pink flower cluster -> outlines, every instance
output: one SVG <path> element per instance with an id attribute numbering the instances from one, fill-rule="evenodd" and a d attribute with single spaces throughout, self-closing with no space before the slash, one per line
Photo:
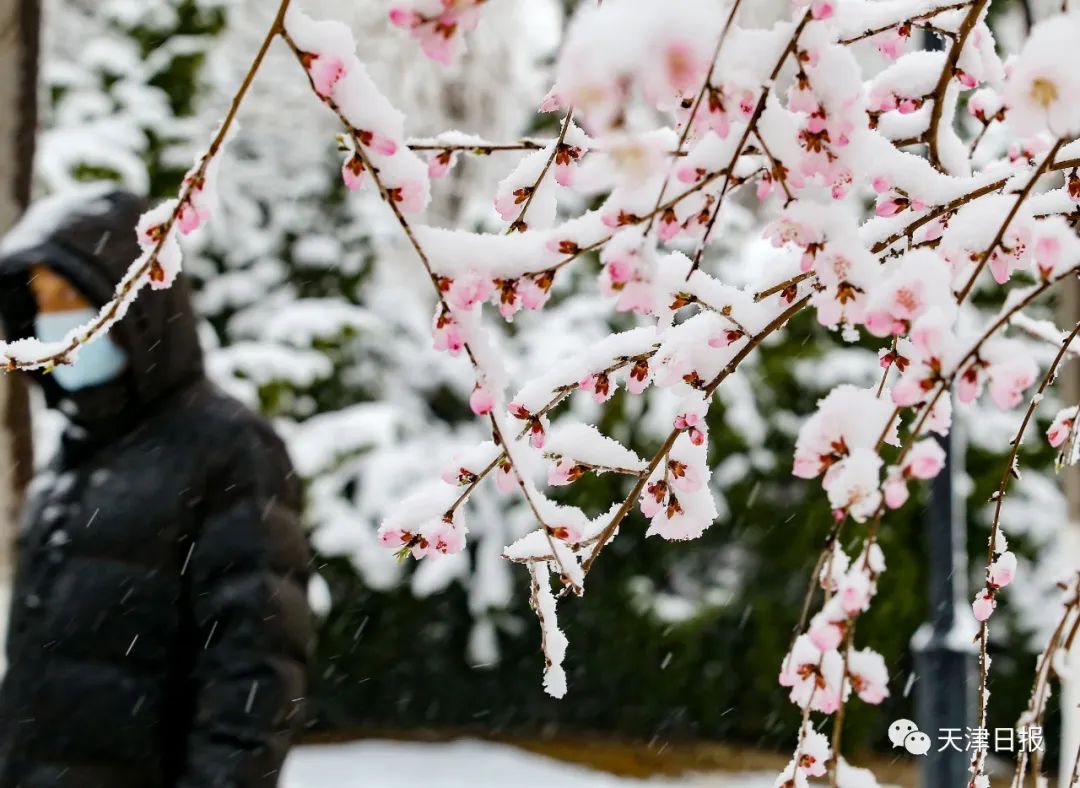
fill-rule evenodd
<path id="1" fill-rule="evenodd" d="M 393 4 L 389 13 L 390 22 L 398 27 L 409 31 L 412 38 L 418 42 L 427 57 L 444 65 L 449 65 L 456 59 L 462 48 L 464 34 L 474 29 L 478 23 L 480 6 L 487 0 L 407 0 Z"/>
<path id="2" fill-rule="evenodd" d="M 996 598 L 999 590 L 1009 585 L 1015 577 L 1017 568 L 1017 558 L 1011 551 L 1005 551 L 997 555 L 994 561 L 987 569 L 987 580 L 986 585 L 977 595 L 972 604 L 973 613 L 977 621 L 984 622 L 990 618 L 996 609 L 997 603 Z"/>
<path id="3" fill-rule="evenodd" d="M 416 559 L 449 555 L 464 550 L 467 529 L 464 525 L 452 518 L 443 518 L 423 525 L 414 531 L 385 525 L 379 531 L 379 540 L 380 544 L 403 554 L 407 553 Z"/>

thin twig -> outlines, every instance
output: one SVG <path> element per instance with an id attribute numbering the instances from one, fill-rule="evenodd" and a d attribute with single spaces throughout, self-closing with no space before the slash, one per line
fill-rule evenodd
<path id="1" fill-rule="evenodd" d="M 680 136 L 676 150 L 677 154 L 683 152 L 685 144 L 691 135 L 698 111 L 706 95 L 710 89 L 714 73 L 723 44 L 741 4 L 742 0 L 735 0 L 716 44 L 707 74 L 694 102 L 689 116 Z M 668 170 L 659 192 L 652 214 L 649 218 L 645 233 L 646 236 L 651 229 L 656 215 L 668 188 L 674 167 L 673 165 Z"/>
<path id="2" fill-rule="evenodd" d="M 1036 392 L 1032 397 L 1021 422 L 1011 442 L 1012 448 L 995 495 L 995 509 L 987 547 L 986 576 L 986 591 L 995 596 L 997 589 L 991 586 L 990 568 L 993 563 L 998 537 L 1004 499 L 1010 482 L 1016 473 L 1016 465 L 1024 435 L 1045 392 L 1055 379 L 1060 365 L 1066 357 L 1070 345 L 1080 332 L 1080 321 L 1064 340 L 1043 378 Z M 980 647 L 978 696 L 979 700 L 979 728 L 985 728 L 987 716 L 987 689 L 989 669 L 987 655 L 989 624 L 989 619 L 981 622 L 979 636 Z M 985 758 L 983 753 L 977 752 L 973 760 L 973 771 L 976 776 L 982 775 Z"/>
<path id="3" fill-rule="evenodd" d="M 525 217 L 533 201 L 547 174 L 559 153 L 563 145 L 573 118 L 573 109 L 571 105 L 567 110 L 557 139 L 548 158 L 535 182 L 529 190 L 522 208 L 507 230 L 507 233 L 524 232 L 527 228 Z"/>
<path id="4" fill-rule="evenodd" d="M 1044 173 L 1064 143 L 1064 139 L 1058 139 L 1047 155 L 1036 168 L 1025 186 L 1018 195 L 1013 205 L 988 248 L 982 254 L 976 267 L 965 285 L 956 297 L 957 303 L 962 303 L 970 292 L 984 267 L 1003 240 L 1004 236 L 1024 201 L 1028 196 L 1039 179 Z"/>
<path id="5" fill-rule="evenodd" d="M 913 25 L 917 22 L 926 21 L 942 13 L 960 9 L 968 5 L 972 0 L 965 0 L 961 2 L 955 2 L 950 4 L 916 16 L 899 20 L 867 30 L 860 34 L 840 40 L 838 44 L 849 45 L 892 29 L 908 24 Z"/>
<path id="6" fill-rule="evenodd" d="M 31 360 L 6 359 L 2 365 L 6 372 L 21 369 L 51 368 L 57 365 L 70 363 L 70 355 L 80 346 L 102 332 L 117 319 L 127 298 L 144 287 L 148 276 L 160 268 L 159 256 L 172 235 L 172 231 L 181 213 L 185 210 L 196 187 L 203 182 L 209 164 L 225 142 L 240 107 L 275 37 L 284 31 L 284 18 L 292 0 L 281 0 L 273 21 L 230 104 L 227 114 L 195 170 L 185 181 L 179 193 L 176 205 L 169 216 L 158 228 L 158 237 L 150 252 L 141 263 L 132 265 L 117 285 L 111 298 L 89 324 L 85 332 L 78 336 L 58 352 Z"/>
<path id="7" fill-rule="evenodd" d="M 729 163 L 723 185 L 701 241 L 698 246 L 687 278 L 698 268 L 723 204 L 724 199 L 730 188 L 735 167 L 741 157 L 752 132 L 754 132 L 767 103 L 770 92 L 770 87 L 778 77 L 788 57 L 797 50 L 798 40 L 806 26 L 813 19 L 809 7 L 803 15 L 787 45 L 779 57 L 759 98 L 753 114 L 747 123 Z"/>
<path id="8" fill-rule="evenodd" d="M 931 164 L 939 170 L 944 171 L 940 157 L 938 136 L 948 87 L 955 74 L 958 61 L 968 37 L 975 26 L 988 0 L 975 0 L 958 30 L 957 36 L 950 48 L 933 94 L 933 104 L 927 139 L 929 148 L 928 155 Z"/>

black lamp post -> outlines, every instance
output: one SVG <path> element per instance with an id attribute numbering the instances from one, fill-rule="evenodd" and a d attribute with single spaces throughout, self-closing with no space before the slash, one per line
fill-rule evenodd
<path id="1" fill-rule="evenodd" d="M 970 754 L 952 746 L 941 748 L 945 729 L 959 729 L 959 740 L 963 743 L 966 728 L 972 724 L 975 703 L 976 627 L 969 606 L 968 562 L 966 548 L 966 507 L 958 483 L 964 471 L 964 443 L 958 423 L 954 425 L 948 438 L 941 440 L 946 452 L 946 465 L 932 483 L 929 505 L 926 514 L 929 580 L 929 617 L 912 638 L 916 672 L 916 721 L 921 731 L 930 736 L 932 745 L 928 754 L 922 758 L 922 788 L 953 788 L 967 784 Z"/>

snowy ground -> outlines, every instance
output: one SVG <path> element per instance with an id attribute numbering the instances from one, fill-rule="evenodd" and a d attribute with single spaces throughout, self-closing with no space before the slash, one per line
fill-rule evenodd
<path id="1" fill-rule="evenodd" d="M 343 744 L 308 746 L 295 750 L 285 767 L 283 788 L 470 788 L 678 788 L 772 788 L 775 775 L 753 774 L 707 775 L 676 779 L 640 780 L 613 776 L 524 751 L 512 746 L 471 740 L 442 743 L 422 743 L 370 740 Z"/>

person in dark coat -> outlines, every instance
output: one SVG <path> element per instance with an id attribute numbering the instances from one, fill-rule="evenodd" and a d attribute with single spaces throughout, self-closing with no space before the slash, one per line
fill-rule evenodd
<path id="1" fill-rule="evenodd" d="M 306 665 L 313 637 L 306 597 L 308 551 L 298 519 L 301 489 L 283 445 L 266 422 L 206 380 L 189 292 L 181 276 L 169 290 L 142 292 L 119 324 L 84 347 L 75 366 L 32 375 L 49 405 L 68 416 L 57 458 L 33 481 L 20 525 L 7 645 L 8 668 L 0 692 L 0 788 L 267 788 L 276 784 L 288 747 L 302 721 Z M 139 254 L 134 229 L 144 203 L 125 192 L 99 192 L 34 208 L 0 246 L 0 315 L 8 339 L 34 336 L 56 340 L 107 301 L 126 268 Z"/>

